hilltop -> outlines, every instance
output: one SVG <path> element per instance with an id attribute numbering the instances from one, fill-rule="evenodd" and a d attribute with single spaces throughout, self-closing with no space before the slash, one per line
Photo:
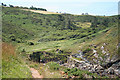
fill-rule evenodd
<path id="1" fill-rule="evenodd" d="M 22 9 L 24 10 L 33 12 L 45 14 L 61 14 L 59 13 L 58 13 L 46 11 L 34 10 L 26 9 Z"/>

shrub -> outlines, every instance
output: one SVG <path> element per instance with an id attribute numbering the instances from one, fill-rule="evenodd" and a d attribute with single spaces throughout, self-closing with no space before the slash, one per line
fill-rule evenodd
<path id="1" fill-rule="evenodd" d="M 32 42 L 27 43 L 30 45 L 34 45 L 34 43 Z"/>
<path id="2" fill-rule="evenodd" d="M 51 71 L 52 70 L 59 70 L 60 67 L 58 63 L 54 62 L 50 62 L 46 64 L 49 65 Z"/>

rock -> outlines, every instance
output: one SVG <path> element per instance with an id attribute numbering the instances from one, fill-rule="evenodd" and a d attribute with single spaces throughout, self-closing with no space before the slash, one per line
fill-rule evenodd
<path id="1" fill-rule="evenodd" d="M 93 55 L 97 58 L 98 58 L 98 54 L 96 53 Z"/>
<path id="2" fill-rule="evenodd" d="M 113 63 L 112 68 L 119 69 L 120 71 L 120 61 L 118 64 L 114 64 Z"/>
<path id="3" fill-rule="evenodd" d="M 111 54 L 109 53 L 105 54 L 108 56 Z"/>
<path id="4" fill-rule="evenodd" d="M 75 76 L 72 76 L 72 78 L 75 78 Z"/>
<path id="5" fill-rule="evenodd" d="M 88 63 L 84 63 L 87 65 L 85 66 L 90 66 L 90 64 Z"/>
<path id="6" fill-rule="evenodd" d="M 93 53 L 97 53 L 97 51 L 93 49 Z"/>
<path id="7" fill-rule="evenodd" d="M 95 59 L 92 60 L 97 63 L 97 60 Z"/>
<path id="8" fill-rule="evenodd" d="M 99 65 L 95 68 L 98 70 L 103 70 L 105 69 L 101 66 Z"/>
<path id="9" fill-rule="evenodd" d="M 86 68 L 89 70 L 91 70 L 91 67 Z"/>
<path id="10" fill-rule="evenodd" d="M 103 47 L 102 45 L 101 50 L 104 50 L 104 46 Z"/>
<path id="11" fill-rule="evenodd" d="M 114 70 L 115 73 L 118 77 L 120 74 L 120 70 Z"/>
<path id="12" fill-rule="evenodd" d="M 75 66 L 75 64 L 72 64 L 73 69 Z"/>
<path id="13" fill-rule="evenodd" d="M 110 61 L 111 63 L 110 57 L 108 57 L 105 62 L 109 63 Z"/>
<path id="14" fill-rule="evenodd" d="M 103 59 L 104 58 L 100 57 L 100 60 L 103 61 Z"/>
<path id="15" fill-rule="evenodd" d="M 105 54 L 107 52 L 104 50 L 102 50 L 102 53 Z"/>
<path id="16" fill-rule="evenodd" d="M 91 72 L 95 72 L 95 68 L 93 68 L 92 67 Z"/>
<path id="17" fill-rule="evenodd" d="M 109 74 L 114 75 L 114 69 L 113 68 L 109 68 L 108 71 Z"/>
<path id="18" fill-rule="evenodd" d="M 92 78 L 92 76 L 86 74 L 85 73 L 84 78 Z"/>
<path id="19" fill-rule="evenodd" d="M 60 74 L 63 75 L 66 73 L 64 71 L 60 71 Z"/>
<path id="20" fill-rule="evenodd" d="M 106 43 L 103 44 L 106 45 Z"/>
<path id="21" fill-rule="evenodd" d="M 44 63 L 43 65 L 45 66 L 47 64 Z"/>

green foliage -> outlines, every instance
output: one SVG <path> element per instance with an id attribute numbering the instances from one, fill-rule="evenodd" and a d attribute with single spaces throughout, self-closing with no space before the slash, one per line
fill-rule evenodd
<path id="1" fill-rule="evenodd" d="M 85 74 L 91 76 L 98 78 L 105 78 L 105 76 L 101 77 L 96 74 L 97 73 L 92 73 L 88 71 L 82 70 L 75 68 L 71 68 L 73 69 L 66 68 L 68 69 L 64 69 L 64 71 L 66 74 L 67 72 L 69 77 L 74 76 L 79 76 L 79 78 L 86 78 L 84 76 Z"/>
<path id="2" fill-rule="evenodd" d="M 52 70 L 59 70 L 60 67 L 58 63 L 54 62 L 49 62 L 45 65 L 48 65 L 51 71 Z"/>
<path id="3" fill-rule="evenodd" d="M 32 76 L 30 71 L 28 67 L 23 60 L 22 58 L 21 60 L 21 56 L 17 54 L 16 53 L 14 47 L 9 44 L 3 43 L 2 48 L 2 78 L 31 78 Z"/>
<path id="4" fill-rule="evenodd" d="M 115 54 L 116 54 L 115 50 L 116 46 L 109 43 L 115 43 L 117 39 L 116 36 L 117 36 L 116 29 L 118 17 L 116 16 L 104 17 L 106 16 L 97 16 L 85 15 L 79 16 L 81 15 L 61 14 L 49 14 L 49 15 L 31 12 L 22 10 L 23 9 L 29 9 L 26 7 L 16 8 L 10 7 L 3 7 L 3 16 L 2 14 L 3 20 L 3 31 L 2 38 L 4 42 L 11 42 L 15 44 L 17 43 L 22 52 L 29 53 L 33 53 L 36 55 L 31 55 L 33 59 L 31 60 L 35 61 L 40 62 L 41 59 L 44 62 L 51 61 L 53 60 L 66 62 L 67 58 L 67 57 L 71 54 L 67 52 L 73 52 L 78 50 L 82 48 L 79 47 L 85 48 L 82 51 L 86 53 L 92 51 L 88 46 L 91 44 L 95 43 L 100 46 L 104 45 L 101 43 L 105 42 L 109 42 L 108 48 L 109 52 L 114 55 Z M 8 70 L 8 75 L 10 71 L 7 69 L 13 69 L 12 73 L 16 73 L 15 70 L 22 72 L 18 69 L 21 69 L 20 64 L 19 66 L 14 68 L 16 69 L 10 68 L 16 64 L 13 63 L 19 64 L 23 63 L 22 62 L 15 58 L 11 58 L 10 62 L 11 61 L 13 61 L 12 65 L 7 62 L 3 60 L 3 65 L 4 67 L 3 70 L 7 71 L 3 73 L 4 77 L 6 77 L 7 73 L 6 73 Z M 70 76 L 80 76 L 80 78 L 83 78 L 83 74 L 85 73 L 89 75 L 96 75 L 97 74 L 93 74 L 86 71 L 82 71 L 75 68 L 76 69 L 68 69 L 64 71 Z M 47 64 L 50 65 L 50 69 L 53 70 L 59 70 L 59 66 L 57 63 L 52 62 Z M 60 49 L 64 51 L 62 52 L 57 52 L 54 50 L 59 48 L 62 48 Z M 41 10 L 41 8 L 31 7 L 31 9 L 37 10 Z M 31 65 L 31 67 L 39 67 L 36 65 Z M 26 74 L 22 73 L 24 74 L 18 74 L 16 75 L 22 76 Z M 43 51 L 47 51 L 45 55 Z M 98 53 L 102 53 L 99 50 Z M 34 53 L 34 52 L 38 52 L 39 53 Z M 27 70 L 25 67 L 25 71 Z M 13 76 L 12 74 L 10 77 Z"/>
<path id="5" fill-rule="evenodd" d="M 38 41 L 39 42 L 60 41 L 58 40 L 68 40 L 72 38 L 79 39 L 87 37 L 91 35 L 91 34 L 95 34 L 101 30 L 103 30 L 107 27 L 105 26 L 109 26 L 109 27 L 117 22 L 117 18 L 113 16 L 114 17 L 104 17 L 96 16 L 96 17 L 88 15 L 86 16 L 79 16 L 67 14 L 53 14 L 55 15 L 50 14 L 48 15 L 36 13 L 21 10 L 21 8 L 7 8 L 3 7 L 3 16 L 2 14 L 3 20 L 3 41 L 11 41 L 19 43 L 23 43 L 26 41 L 24 40 L 29 40 L 35 38 L 39 38 Z M 92 25 L 86 28 L 85 28 L 82 26 L 82 28 L 80 27 L 81 25 L 87 26 L 88 26 L 88 23 L 91 24 L 97 25 L 97 27 Z M 105 20 L 105 24 L 104 22 Z M 79 25 L 76 25 L 77 24 Z M 13 35 L 15 36 L 12 36 Z M 9 37 L 10 36 L 12 37 Z"/>
<path id="6" fill-rule="evenodd" d="M 28 42 L 29 45 L 34 45 L 34 43 L 32 42 Z"/>
<path id="7" fill-rule="evenodd" d="M 29 70 L 23 61 L 20 60 L 13 57 L 10 57 L 9 61 L 3 60 L 2 61 L 2 78 L 28 78 L 32 77 L 30 71 Z"/>
<path id="8" fill-rule="evenodd" d="M 9 7 L 14 7 L 14 6 L 9 4 Z"/>
<path id="9" fill-rule="evenodd" d="M 37 10 L 47 11 L 47 10 L 42 8 L 38 8 L 31 6 L 30 9 Z"/>

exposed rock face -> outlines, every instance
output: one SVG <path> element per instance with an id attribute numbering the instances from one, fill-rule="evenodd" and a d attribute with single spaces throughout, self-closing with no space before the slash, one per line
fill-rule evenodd
<path id="1" fill-rule="evenodd" d="M 75 67 L 82 70 L 87 70 L 93 73 L 96 73 L 101 76 L 110 76 L 112 79 L 113 75 L 119 76 L 120 78 L 119 74 L 120 76 L 120 60 L 114 61 L 116 62 L 112 62 L 105 64 L 103 65 L 105 66 L 97 64 L 93 64 L 88 61 L 89 62 L 84 61 L 80 61 L 73 58 L 71 57 L 73 56 L 69 57 L 68 56 L 68 60 L 65 66 L 69 68 L 74 68 Z"/>
<path id="2" fill-rule="evenodd" d="M 117 66 L 117 64 L 119 68 L 120 67 L 119 62 L 120 64 L 120 60 L 117 60 L 117 61 L 106 63 L 108 64 L 103 64 L 102 67 L 106 68 L 104 69 L 111 67 L 114 63 L 114 66 Z"/>

